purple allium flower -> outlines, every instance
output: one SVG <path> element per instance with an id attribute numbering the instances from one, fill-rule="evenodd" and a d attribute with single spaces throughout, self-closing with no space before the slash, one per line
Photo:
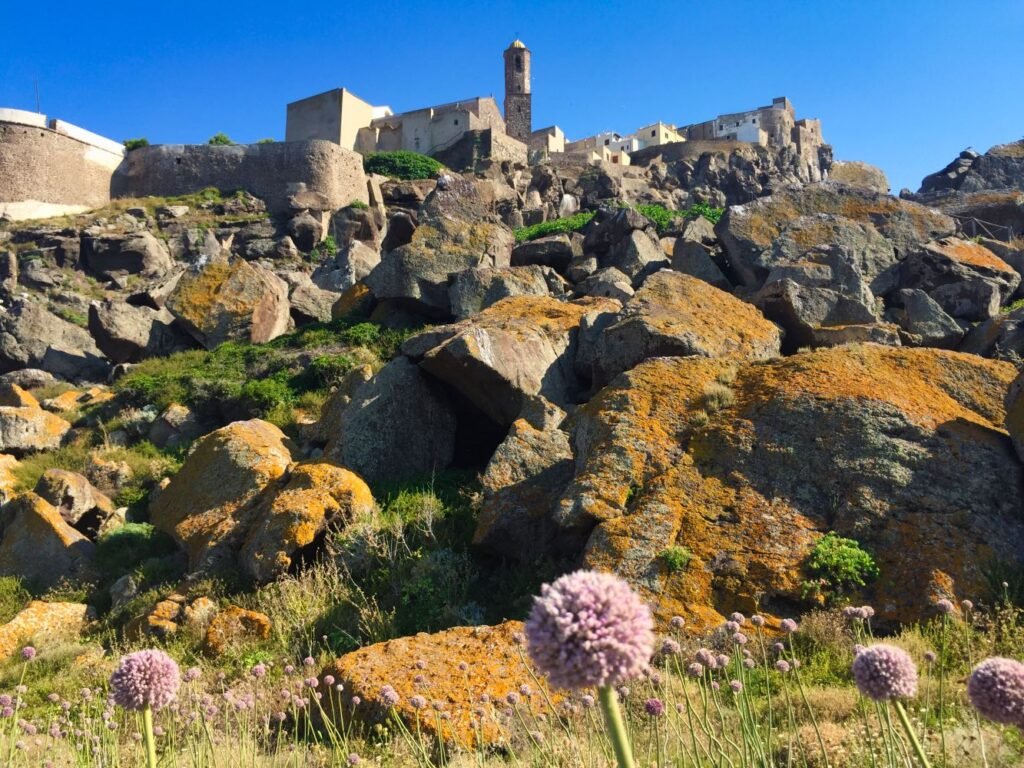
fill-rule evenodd
<path id="1" fill-rule="evenodd" d="M 925 661 L 929 664 L 933 664 L 937 660 L 937 656 L 936 652 L 929 650 L 924 652 L 923 656 Z"/>
<path id="2" fill-rule="evenodd" d="M 855 644 L 852 649 L 855 656 L 856 656 L 863 652 L 866 648 L 866 646 L 859 644 Z"/>
<path id="3" fill-rule="evenodd" d="M 324 675 L 323 682 L 324 684 L 329 687 L 335 683 L 335 678 L 331 675 Z"/>
<path id="4" fill-rule="evenodd" d="M 191 667 L 184 672 L 183 678 L 184 682 L 189 683 L 194 681 L 200 678 L 201 674 L 201 670 L 197 667 Z"/>
<path id="5" fill-rule="evenodd" d="M 415 663 L 415 667 L 420 670 L 425 670 L 427 666 L 426 662 L 423 660 L 417 660 Z"/>
<path id="6" fill-rule="evenodd" d="M 290 664 L 289 664 L 285 666 L 284 670 L 286 675 L 290 675 L 294 674 L 295 670 L 294 666 Z"/>
<path id="7" fill-rule="evenodd" d="M 588 709 L 593 708 L 595 704 L 595 700 L 593 696 L 589 694 L 584 694 L 581 698 L 581 703 L 583 707 Z"/>
<path id="8" fill-rule="evenodd" d="M 974 606 L 973 601 L 966 599 L 961 602 L 961 609 L 965 612 L 969 612 L 973 610 Z"/>
<path id="9" fill-rule="evenodd" d="M 944 598 L 937 601 L 935 604 L 936 609 L 943 615 L 949 615 L 954 613 L 955 608 L 951 600 Z"/>
<path id="10" fill-rule="evenodd" d="M 724 669 L 729 666 L 731 660 L 729 656 L 725 654 L 719 654 L 716 659 L 718 668 Z"/>
<path id="11" fill-rule="evenodd" d="M 262 663 L 258 663 L 252 667 L 251 671 L 251 675 L 256 678 L 263 678 L 267 674 L 267 670 L 266 666 Z"/>
<path id="12" fill-rule="evenodd" d="M 303 659 L 303 665 L 307 667 L 311 667 L 315 665 L 315 661 L 312 656 L 308 656 Z"/>
<path id="13" fill-rule="evenodd" d="M 895 646 L 884 644 L 877 644 L 867 648 L 855 657 L 852 666 L 852 671 L 857 687 L 863 695 L 877 701 L 911 698 L 917 693 L 917 670 L 911 657 L 903 650 Z"/>
<path id="14" fill-rule="evenodd" d="M 730 687 L 733 693 L 740 693 L 743 689 L 742 683 L 738 680 L 733 679 L 730 683 Z"/>
<path id="15" fill-rule="evenodd" d="M 739 645 L 743 645 L 747 643 L 748 639 L 746 635 L 741 632 L 735 632 L 732 637 L 733 642 Z"/>
<path id="16" fill-rule="evenodd" d="M 25 646 L 21 651 L 22 658 L 26 661 L 30 661 L 35 658 L 37 653 L 35 648 L 31 646 Z"/>
<path id="17" fill-rule="evenodd" d="M 859 612 L 858 608 L 850 606 L 847 606 L 842 609 L 842 614 L 844 617 L 849 619 L 856 618 Z"/>
<path id="18" fill-rule="evenodd" d="M 357 766 L 360 762 L 360 756 L 356 753 L 350 753 L 347 758 L 347 763 L 351 766 Z"/>
<path id="19" fill-rule="evenodd" d="M 777 642 L 772 645 L 772 649 L 775 653 L 780 654 L 785 652 L 785 646 L 782 642 Z"/>
<path id="20" fill-rule="evenodd" d="M 678 642 L 670 638 L 664 640 L 661 647 L 661 653 L 666 656 L 673 656 L 681 654 L 681 647 Z"/>
<path id="21" fill-rule="evenodd" d="M 458 664 L 458 669 L 463 672 L 467 671 L 469 667 L 468 663 L 464 661 L 463 661 Z"/>
<path id="22" fill-rule="evenodd" d="M 781 622 L 780 626 L 783 631 L 787 633 L 794 633 L 798 631 L 798 625 L 796 621 L 790 618 L 786 618 Z"/>
<path id="23" fill-rule="evenodd" d="M 0 697 L 0 707 L 7 707 L 9 706 L 14 702 L 11 696 L 7 694 L 2 694 Z"/>
<path id="24" fill-rule="evenodd" d="M 58 694 L 54 693 L 49 693 L 47 698 L 51 703 L 55 703 L 59 702 L 60 698 Z"/>
<path id="25" fill-rule="evenodd" d="M 532 694 L 532 690 L 529 685 L 524 683 L 519 686 L 519 694 L 525 697 L 530 697 Z"/>
<path id="26" fill-rule="evenodd" d="M 763 616 L 754 614 L 750 620 L 752 625 L 758 628 L 760 628 L 764 626 L 766 622 Z"/>
<path id="27" fill-rule="evenodd" d="M 353 707 L 357 707 L 360 705 L 361 701 L 361 697 L 357 696 L 352 696 L 351 700 L 351 704 Z"/>
<path id="28" fill-rule="evenodd" d="M 509 692 L 505 697 L 508 704 L 515 706 L 519 701 L 519 695 L 515 692 Z"/>
<path id="29" fill-rule="evenodd" d="M 743 662 L 744 667 L 748 669 L 752 669 L 757 665 L 753 658 L 745 658 Z"/>
<path id="30" fill-rule="evenodd" d="M 409 700 L 409 704 L 415 709 L 423 709 L 427 704 L 426 700 L 423 696 L 417 695 L 413 695 Z"/>
<path id="31" fill-rule="evenodd" d="M 1024 664 L 1008 658 L 994 657 L 983 661 L 975 667 L 968 679 L 967 688 L 969 699 L 978 712 L 988 719 L 998 723 L 1013 724 L 1024 729 Z"/>
<path id="32" fill-rule="evenodd" d="M 685 625 L 685 619 L 681 616 L 673 616 L 670 621 L 670 626 L 674 629 L 678 630 L 682 629 Z"/>
<path id="33" fill-rule="evenodd" d="M 739 631 L 740 624 L 731 620 L 730 620 L 725 623 L 725 629 L 730 633 L 734 633 Z"/>
<path id="34" fill-rule="evenodd" d="M 733 612 L 730 616 L 730 620 L 734 622 L 740 626 L 744 625 L 746 621 L 746 617 L 742 613 L 737 611 L 738 612 Z"/>
<path id="35" fill-rule="evenodd" d="M 875 615 L 875 611 L 873 607 L 869 605 L 861 606 L 861 617 L 865 619 L 870 619 Z"/>
<path id="36" fill-rule="evenodd" d="M 716 681 L 711 681 L 711 686 L 714 691 L 716 691 L 720 690 L 720 684 Z"/>
<path id="37" fill-rule="evenodd" d="M 416 674 L 413 679 L 414 684 L 418 685 L 423 684 L 427 682 L 426 676 L 421 674 Z"/>
<path id="38" fill-rule="evenodd" d="M 616 692 L 620 699 L 625 699 L 629 697 L 631 691 L 629 687 L 625 685 L 622 685 L 616 688 Z"/>
<path id="39" fill-rule="evenodd" d="M 694 657 L 696 662 L 711 670 L 715 669 L 718 665 L 717 658 L 713 652 L 705 648 L 701 648 L 696 653 Z"/>
<path id="40" fill-rule="evenodd" d="M 181 681 L 179 668 L 176 662 L 164 652 L 150 649 L 129 654 L 122 658 L 110 681 L 114 699 L 116 703 L 126 709 L 140 711 L 148 706 L 157 711 L 174 702 Z"/>
<path id="41" fill-rule="evenodd" d="M 789 672 L 791 668 L 789 663 L 784 659 L 780 659 L 775 662 L 775 666 L 778 671 L 784 674 Z"/>
<path id="42" fill-rule="evenodd" d="M 652 717 L 659 717 L 663 715 L 665 710 L 664 703 L 659 698 L 651 698 L 646 700 L 645 705 L 645 709 L 648 715 Z"/>
<path id="43" fill-rule="evenodd" d="M 626 582 L 614 575 L 589 571 L 577 571 L 542 587 L 541 596 L 536 598 L 526 625 L 529 653 L 534 662 L 556 688 L 579 688 L 614 685 L 639 676 L 646 668 L 653 650 L 653 620 L 650 610 Z"/>
<path id="44" fill-rule="evenodd" d="M 687 666 L 687 673 L 691 676 L 697 678 L 701 677 L 704 673 L 704 666 L 699 662 L 693 662 Z"/>
<path id="45" fill-rule="evenodd" d="M 399 703 L 400 699 L 399 695 L 391 685 L 384 685 L 380 692 L 380 696 L 386 706 L 393 707 Z"/>

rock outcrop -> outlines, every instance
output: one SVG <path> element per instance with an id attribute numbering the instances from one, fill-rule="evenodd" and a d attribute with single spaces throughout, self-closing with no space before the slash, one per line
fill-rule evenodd
<path id="1" fill-rule="evenodd" d="M 57 602 L 46 602 L 33 600 L 10 621 L 0 627 L 0 659 L 6 660 L 15 656 L 30 642 L 42 642 L 54 646 L 62 642 L 76 641 L 92 615 L 92 611 L 89 606 L 81 603 Z"/>
<path id="2" fill-rule="evenodd" d="M 48 502 L 33 493 L 27 493 L 17 497 L 5 506 L 0 535 L 0 575 L 20 577 L 37 589 L 46 589 L 57 585 L 63 581 L 72 582 L 87 580 L 94 575 L 93 559 L 95 547 L 88 539 L 65 522 L 58 510 Z"/>

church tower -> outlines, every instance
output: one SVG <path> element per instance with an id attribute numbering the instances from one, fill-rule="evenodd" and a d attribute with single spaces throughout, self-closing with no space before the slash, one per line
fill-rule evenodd
<path id="1" fill-rule="evenodd" d="M 528 142 L 532 131 L 532 101 L 530 81 L 531 53 L 519 39 L 513 41 L 504 53 L 505 77 L 505 92 L 504 109 L 507 134 L 523 142 Z"/>

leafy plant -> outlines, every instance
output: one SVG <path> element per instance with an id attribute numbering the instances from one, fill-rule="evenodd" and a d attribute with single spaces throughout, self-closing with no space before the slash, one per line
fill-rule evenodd
<path id="1" fill-rule="evenodd" d="M 581 212 L 569 217 L 550 220 L 515 230 L 515 236 L 516 242 L 527 242 L 550 234 L 576 232 L 583 228 L 594 216 L 594 212 Z"/>
<path id="2" fill-rule="evenodd" d="M 258 140 L 256 143 L 259 144 L 271 144 L 276 143 L 276 140 L 272 138 L 263 138 Z"/>
<path id="3" fill-rule="evenodd" d="M 428 156 L 415 152 L 403 151 L 369 153 L 364 158 L 364 168 L 367 173 L 375 173 L 403 180 L 431 179 L 435 177 L 444 167 L 440 162 Z"/>
<path id="4" fill-rule="evenodd" d="M 369 205 L 360 200 L 352 200 L 348 207 L 358 210 L 365 210 L 369 209 Z"/>
<path id="5" fill-rule="evenodd" d="M 233 145 L 234 143 L 227 135 L 222 132 L 218 132 L 211 137 L 208 141 L 208 144 L 221 146 L 226 145 Z"/>
<path id="6" fill-rule="evenodd" d="M 141 138 L 127 139 L 122 142 L 128 152 L 140 148 L 150 146 L 149 140 L 144 137 L 139 137 Z"/>
<path id="7" fill-rule="evenodd" d="M 659 233 L 666 232 L 676 218 L 693 219 L 702 216 L 713 223 L 718 223 L 725 210 L 721 208 L 715 208 L 705 203 L 697 203 L 689 208 L 681 210 L 670 210 L 659 204 L 637 205 L 636 210 L 654 223 Z"/>
<path id="8" fill-rule="evenodd" d="M 328 235 L 325 239 L 316 245 L 309 254 L 310 261 L 318 262 L 326 258 L 333 259 L 337 254 L 339 249 L 333 235 Z"/>
<path id="9" fill-rule="evenodd" d="M 865 586 L 879 576 L 879 570 L 871 554 L 864 550 L 857 541 L 841 537 L 834 532 L 829 532 L 816 543 L 809 556 L 806 565 L 808 571 L 815 579 L 804 584 L 805 593 L 820 593 L 828 600 L 834 600 L 851 591 Z"/>
<path id="10" fill-rule="evenodd" d="M 31 598 L 31 594 L 24 586 L 20 578 L 12 576 L 0 577 L 0 623 L 6 623 L 25 607 Z"/>
<path id="11" fill-rule="evenodd" d="M 111 580 L 131 571 L 145 561 L 171 554 L 177 549 L 172 539 L 166 534 L 156 529 L 150 523 L 127 523 L 122 526 L 107 533 L 100 537 L 96 545 L 95 560 L 99 569 Z"/>
<path id="12" fill-rule="evenodd" d="M 669 573 L 677 573 L 686 569 L 692 558 L 692 554 L 686 547 L 680 546 L 671 546 L 661 551 L 659 557 L 666 567 Z"/>

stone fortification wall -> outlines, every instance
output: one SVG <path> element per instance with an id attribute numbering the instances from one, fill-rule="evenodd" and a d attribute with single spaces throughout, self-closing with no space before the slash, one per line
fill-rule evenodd
<path id="1" fill-rule="evenodd" d="M 17 220 L 43 217 L 79 212 L 102 206 L 110 201 L 111 176 L 123 159 L 124 149 L 117 143 L 60 120 L 48 120 L 44 115 L 12 109 L 0 109 L 0 215 Z"/>
<path id="2" fill-rule="evenodd" d="M 111 190 L 114 197 L 167 196 L 193 193 L 208 187 L 216 187 L 224 191 L 243 189 L 263 199 L 271 212 L 283 212 L 293 208 L 315 207 L 325 211 L 345 207 L 354 201 L 369 203 L 367 187 L 361 156 L 334 143 L 322 140 L 247 145 L 163 145 L 140 148 L 129 153 L 113 177 Z"/>

